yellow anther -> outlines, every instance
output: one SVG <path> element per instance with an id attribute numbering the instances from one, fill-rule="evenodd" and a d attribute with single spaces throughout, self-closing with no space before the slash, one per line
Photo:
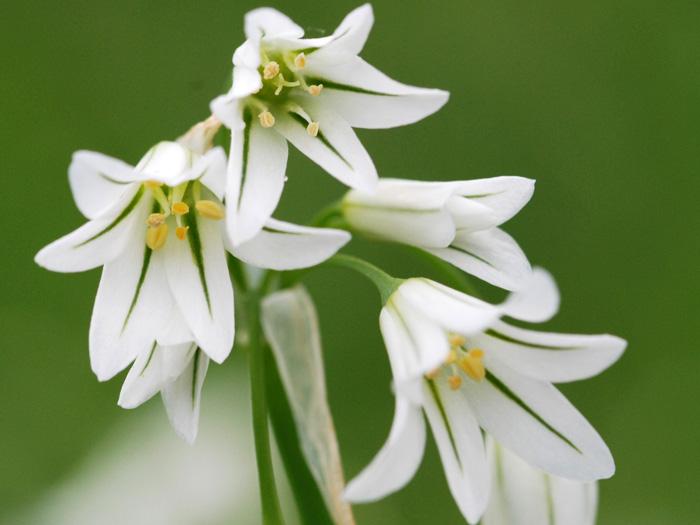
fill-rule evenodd
<path id="1" fill-rule="evenodd" d="M 453 364 L 457 362 L 457 353 L 453 350 L 451 350 L 448 355 L 447 359 L 445 360 L 445 364 L 449 365 Z"/>
<path id="2" fill-rule="evenodd" d="M 265 110 L 259 114 L 260 123 L 264 128 L 268 128 L 272 127 L 275 123 L 275 119 L 274 117 L 269 111 Z"/>
<path id="3" fill-rule="evenodd" d="M 426 377 L 429 379 L 435 379 L 440 374 L 441 368 L 439 367 L 434 370 L 426 374 Z"/>
<path id="4" fill-rule="evenodd" d="M 176 228 L 175 232 L 176 236 L 180 241 L 184 241 L 186 237 L 187 231 L 189 230 L 189 226 L 185 227 L 180 226 Z"/>
<path id="5" fill-rule="evenodd" d="M 220 220 L 225 217 L 225 213 L 221 206 L 213 201 L 205 200 L 199 200 L 195 205 L 196 209 L 197 209 L 201 216 L 214 220 Z"/>
<path id="6" fill-rule="evenodd" d="M 307 127 L 307 131 L 312 137 L 316 137 L 318 133 L 319 129 L 319 123 L 317 122 L 311 122 Z"/>
<path id="7" fill-rule="evenodd" d="M 189 211 L 189 206 L 183 202 L 177 202 L 172 205 L 172 213 L 175 214 L 180 214 L 178 215 L 187 214 Z"/>
<path id="8" fill-rule="evenodd" d="M 452 390 L 456 390 L 459 389 L 462 383 L 462 378 L 458 375 L 454 375 L 456 376 L 452 376 L 448 377 L 448 381 Z"/>
<path id="9" fill-rule="evenodd" d="M 166 242 L 168 234 L 169 228 L 167 224 L 163 224 L 159 227 L 155 228 L 150 228 L 147 233 L 147 237 L 146 240 L 147 246 L 153 250 L 159 250 L 163 248 Z"/>
<path id="10" fill-rule="evenodd" d="M 158 213 L 154 213 L 148 216 L 147 223 L 151 228 L 157 228 L 164 224 L 165 220 L 165 215 Z"/>
<path id="11" fill-rule="evenodd" d="M 308 87 L 308 92 L 313 96 L 318 96 L 324 86 L 321 84 L 318 85 L 312 85 Z"/>
<path id="12" fill-rule="evenodd" d="M 144 185 L 147 189 L 152 190 L 159 187 L 163 185 L 163 183 L 161 182 L 156 181 L 152 180 L 148 180 L 143 182 Z"/>
<path id="13" fill-rule="evenodd" d="M 462 346 L 465 342 L 465 338 L 462 336 L 455 334 L 451 334 L 449 338 L 449 343 L 451 348 L 457 348 Z"/>
<path id="14" fill-rule="evenodd" d="M 264 69 L 263 74 L 264 79 L 269 80 L 275 77 L 279 73 L 280 69 L 279 65 L 276 61 L 271 61 L 266 65 Z"/>
<path id="15" fill-rule="evenodd" d="M 470 378 L 480 383 L 485 377 L 485 369 L 481 361 L 484 353 L 480 350 L 473 350 L 468 354 L 463 356 L 457 363 L 461 370 Z"/>
<path id="16" fill-rule="evenodd" d="M 307 61 L 304 53 L 303 52 L 301 53 L 295 57 L 294 62 L 295 66 L 300 69 L 306 67 L 307 63 Z"/>

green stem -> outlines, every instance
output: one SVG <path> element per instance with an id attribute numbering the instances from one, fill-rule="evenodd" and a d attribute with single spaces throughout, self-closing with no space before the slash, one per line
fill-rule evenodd
<path id="1" fill-rule="evenodd" d="M 311 222 L 309 226 L 318 227 L 330 227 L 344 229 L 350 229 L 346 222 L 342 210 L 342 200 L 338 200 L 321 209 Z"/>
<path id="2" fill-rule="evenodd" d="M 268 421 L 268 412 L 265 381 L 264 351 L 261 334 L 260 315 L 260 297 L 257 290 L 250 290 L 248 294 L 249 346 L 251 393 L 254 435 L 262 511 L 262 525 L 283 525 L 284 521 L 281 511 L 277 493 L 272 462 Z"/>
<path id="3" fill-rule="evenodd" d="M 379 290 L 383 304 L 385 304 L 389 298 L 403 281 L 392 277 L 377 267 L 359 258 L 343 254 L 336 254 L 327 260 L 323 265 L 334 265 L 350 269 L 363 275 L 372 281 Z"/>
<path id="4" fill-rule="evenodd" d="M 466 274 L 451 264 L 430 253 L 415 247 L 409 246 L 403 246 L 409 251 L 426 262 L 435 270 L 447 281 L 448 285 L 457 290 L 477 298 L 481 297 L 472 282 Z"/>

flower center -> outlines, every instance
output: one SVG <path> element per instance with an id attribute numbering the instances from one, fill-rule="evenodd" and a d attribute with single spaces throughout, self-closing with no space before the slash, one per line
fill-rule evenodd
<path id="1" fill-rule="evenodd" d="M 183 225 L 184 217 L 190 213 L 191 207 L 195 208 L 201 217 L 212 220 L 221 220 L 226 216 L 222 206 L 216 201 L 201 199 L 202 184 L 198 181 L 186 182 L 175 187 L 170 187 L 156 181 L 143 181 L 144 187 L 150 191 L 155 200 L 153 212 L 149 216 L 146 222 L 149 228 L 147 232 L 146 241 L 147 246 L 153 250 L 160 250 L 165 246 L 170 229 L 168 222 L 175 222 L 176 226 L 175 231 L 175 237 L 181 241 L 186 239 L 190 225 Z"/>
<path id="2" fill-rule="evenodd" d="M 261 125 L 265 128 L 274 127 L 276 120 L 275 113 L 293 113 L 306 122 L 309 135 L 316 137 L 319 132 L 319 122 L 314 122 L 299 104 L 298 99 L 292 100 L 289 96 L 296 93 L 307 93 L 315 97 L 321 93 L 323 84 L 309 84 L 302 71 L 307 65 L 307 59 L 304 53 L 298 53 L 293 51 L 283 52 L 277 50 L 262 48 L 261 53 L 262 62 L 259 70 L 263 86 L 258 92 L 249 97 L 250 104 L 257 109 Z"/>
<path id="3" fill-rule="evenodd" d="M 484 354 L 482 350 L 474 348 L 467 350 L 465 338 L 456 334 L 450 334 L 449 339 L 451 349 L 449 354 L 443 365 L 442 365 L 425 376 L 430 379 L 436 379 L 443 369 L 449 369 L 451 375 L 447 377 L 451 390 L 458 390 L 462 384 L 462 377 L 459 373 L 460 369 L 468 378 L 480 383 L 485 377 L 486 371 L 483 365 L 482 361 Z"/>

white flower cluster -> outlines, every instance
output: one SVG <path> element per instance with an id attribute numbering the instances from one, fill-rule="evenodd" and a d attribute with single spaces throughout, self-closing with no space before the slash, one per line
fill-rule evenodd
<path id="1" fill-rule="evenodd" d="M 490 468 L 484 439 L 487 435 L 492 458 L 513 457 L 537 468 L 527 475 L 590 482 L 613 475 L 614 465 L 609 449 L 583 416 L 551 384 L 593 377 L 616 361 L 624 350 L 626 341 L 610 335 L 571 335 L 536 332 L 503 322 L 505 316 L 528 322 L 545 322 L 558 311 L 559 293 L 549 273 L 532 267 L 516 242 L 499 227 L 528 203 L 535 182 L 518 176 L 466 181 L 426 182 L 378 178 L 375 167 L 352 128 L 387 128 L 412 123 L 437 111 L 449 99 L 445 91 L 407 86 L 389 78 L 358 57 L 374 21 L 371 6 L 365 5 L 350 13 L 331 36 L 307 39 L 299 26 L 273 8 L 256 9 L 245 16 L 246 41 L 234 53 L 232 90 L 211 102 L 213 116 L 174 142 L 162 142 L 151 148 L 135 167 L 96 152 L 77 151 L 69 168 L 70 185 L 77 205 L 89 222 L 38 252 L 35 262 L 52 271 L 78 272 L 104 265 L 91 322 L 89 343 L 92 368 L 100 381 L 109 379 L 133 362 L 118 401 L 123 408 L 134 408 L 160 391 L 174 429 L 190 443 L 196 438 L 201 389 L 210 359 L 222 364 L 231 351 L 234 338 L 234 293 L 228 265 L 246 263 L 277 271 L 312 267 L 331 257 L 350 240 L 350 231 L 375 240 L 411 245 L 493 285 L 514 292 L 497 306 L 427 279 L 413 278 L 397 283 L 386 296 L 379 318 L 394 377 L 396 412 L 389 439 L 371 463 L 348 485 L 344 496 L 352 502 L 373 501 L 401 488 L 412 478 L 421 461 L 426 437 L 424 413 L 435 437 L 451 492 L 467 522 L 476 523 L 484 516 L 491 492 L 493 471 L 506 472 L 500 459 Z M 351 189 L 336 208 L 343 229 L 299 226 L 272 219 L 286 179 L 287 141 Z M 485 515 L 485 523 L 510 523 L 509 512 L 530 524 L 517 509 L 503 506 L 518 500 L 516 484 L 508 481 L 504 489 L 517 494 Z M 222 123 L 232 131 L 230 151 L 211 144 Z M 595 507 L 595 489 L 576 492 L 584 495 L 589 515 Z"/>

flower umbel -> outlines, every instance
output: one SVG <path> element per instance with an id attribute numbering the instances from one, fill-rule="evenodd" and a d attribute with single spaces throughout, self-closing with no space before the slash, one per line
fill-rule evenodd
<path id="1" fill-rule="evenodd" d="M 245 19 L 246 42 L 237 49 L 234 55 L 233 85 L 229 93 L 214 100 L 211 105 L 212 112 L 232 130 L 232 142 L 228 172 L 227 194 L 230 230 L 235 245 L 250 239 L 261 229 L 276 207 L 284 185 L 288 141 L 341 182 L 360 191 L 374 191 L 377 175 L 373 163 L 351 128 L 386 128 L 413 123 L 438 110 L 447 101 L 448 95 L 445 91 L 407 86 L 390 79 L 357 56 L 363 47 L 373 23 L 372 8 L 367 4 L 351 12 L 329 37 L 305 39 L 303 30 L 282 13 L 270 8 L 262 8 L 249 12 Z"/>

